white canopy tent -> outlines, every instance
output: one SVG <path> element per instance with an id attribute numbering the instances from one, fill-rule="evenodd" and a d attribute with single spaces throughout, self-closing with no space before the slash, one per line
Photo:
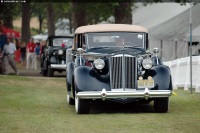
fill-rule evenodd
<path id="1" fill-rule="evenodd" d="M 43 41 L 47 39 L 48 35 L 39 34 L 31 37 L 34 38 L 34 41 Z"/>
<path id="2" fill-rule="evenodd" d="M 157 3 L 145 6 L 144 6 L 140 3 L 138 8 L 137 9 L 133 11 L 133 20 L 134 24 L 138 24 L 143 26 L 149 29 L 150 49 L 151 52 L 154 47 L 158 47 L 161 50 L 160 55 L 163 59 L 165 61 L 172 60 L 176 58 L 184 57 L 188 55 L 188 49 L 189 33 L 190 11 L 190 5 L 189 3 L 185 5 L 181 5 L 178 3 Z M 200 10 L 200 3 L 199 3 L 191 7 L 192 10 L 192 23 L 194 41 L 199 41 L 200 35 L 199 33 L 200 29 L 200 16 L 199 18 Z"/>

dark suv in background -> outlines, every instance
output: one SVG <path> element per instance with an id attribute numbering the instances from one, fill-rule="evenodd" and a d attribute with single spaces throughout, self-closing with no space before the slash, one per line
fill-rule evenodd
<path id="1" fill-rule="evenodd" d="M 47 44 L 45 49 L 44 50 L 43 54 L 41 56 L 41 72 L 43 76 L 47 76 L 51 77 L 54 76 L 54 72 L 57 71 L 60 73 L 64 71 L 66 71 L 66 49 L 72 48 L 73 41 L 73 37 L 72 35 L 70 36 L 49 36 L 47 39 Z"/>

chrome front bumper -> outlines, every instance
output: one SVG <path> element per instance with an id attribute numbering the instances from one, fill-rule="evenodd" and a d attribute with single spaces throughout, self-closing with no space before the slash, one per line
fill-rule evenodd
<path id="1" fill-rule="evenodd" d="M 51 68 L 56 69 L 61 69 L 66 70 L 66 64 L 51 64 Z"/>
<path id="2" fill-rule="evenodd" d="M 104 89 L 101 90 L 103 91 L 94 91 L 78 92 L 76 95 L 77 97 L 81 99 L 101 99 L 103 100 L 117 98 L 143 98 L 147 100 L 147 99 L 151 98 L 170 97 L 172 95 L 172 91 L 170 90 L 150 90 L 147 88 L 144 89 L 146 90 L 142 90 L 126 91 L 107 91 Z"/>

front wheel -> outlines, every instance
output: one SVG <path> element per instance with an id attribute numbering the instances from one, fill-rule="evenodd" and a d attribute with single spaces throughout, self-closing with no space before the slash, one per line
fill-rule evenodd
<path id="1" fill-rule="evenodd" d="M 46 69 L 42 69 L 41 67 L 41 72 L 43 76 L 47 76 L 47 70 Z"/>
<path id="2" fill-rule="evenodd" d="M 69 105 L 74 105 L 75 104 L 75 100 L 73 98 L 72 99 L 68 93 L 67 96 L 67 101 Z"/>
<path id="3" fill-rule="evenodd" d="M 168 111 L 169 107 L 169 98 L 168 97 L 166 98 L 156 98 L 154 101 L 154 106 L 155 112 L 160 113 L 166 113 Z"/>
<path id="4" fill-rule="evenodd" d="M 47 75 L 49 77 L 53 77 L 54 75 L 54 73 L 53 68 L 52 70 L 50 66 L 48 66 Z"/>
<path id="5" fill-rule="evenodd" d="M 75 109 L 77 114 L 88 114 L 90 110 L 90 104 L 89 100 L 85 99 L 81 99 L 77 97 L 75 99 Z"/>

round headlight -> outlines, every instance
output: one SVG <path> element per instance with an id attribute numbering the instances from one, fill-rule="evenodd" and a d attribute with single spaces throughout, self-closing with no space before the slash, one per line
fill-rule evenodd
<path id="1" fill-rule="evenodd" d="M 152 60 L 150 59 L 144 59 L 142 63 L 143 67 L 146 69 L 150 69 L 152 66 Z"/>
<path id="2" fill-rule="evenodd" d="M 96 69 L 100 70 L 104 68 L 105 64 L 104 60 L 102 59 L 97 59 L 94 61 L 94 65 Z"/>
<path id="3" fill-rule="evenodd" d="M 62 55 L 63 54 L 63 50 L 61 49 L 59 49 L 58 52 L 59 55 Z"/>

